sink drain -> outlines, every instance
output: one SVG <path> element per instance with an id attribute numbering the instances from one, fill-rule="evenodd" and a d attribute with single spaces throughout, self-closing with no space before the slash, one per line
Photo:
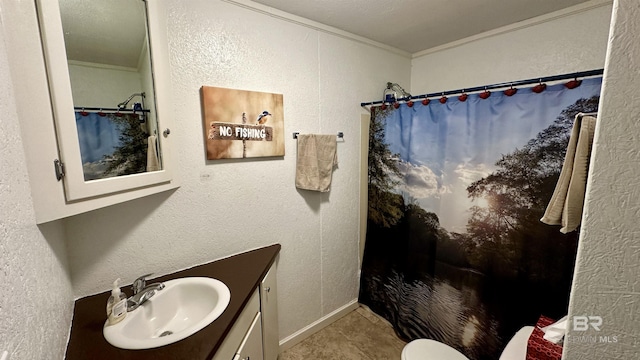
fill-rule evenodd
<path id="1" fill-rule="evenodd" d="M 162 337 L 170 335 L 174 333 L 171 331 L 166 331 L 162 332 L 159 336 L 160 337 Z"/>

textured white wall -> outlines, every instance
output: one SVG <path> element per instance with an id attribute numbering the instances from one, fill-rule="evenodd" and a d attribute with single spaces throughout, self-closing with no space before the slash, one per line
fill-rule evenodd
<path id="1" fill-rule="evenodd" d="M 359 196 L 360 102 L 379 98 L 386 81 L 409 83 L 410 59 L 361 43 L 220 1 L 203 0 L 169 1 L 169 39 L 175 122 L 171 135 L 176 137 L 182 186 L 176 192 L 156 195 L 65 219 L 71 269 L 76 297 L 107 290 L 113 279 L 120 277 L 129 282 L 147 272 L 166 273 L 272 243 L 282 243 L 278 273 L 281 338 L 288 336 L 356 298 L 358 287 L 358 202 Z M 199 88 L 204 85 L 284 94 L 286 156 L 282 158 L 206 162 Z M 291 136 L 294 131 L 332 134 L 342 130 L 346 137 L 338 145 L 339 168 L 334 172 L 332 191 L 327 194 L 299 191 L 294 186 L 296 142 Z"/>
<path id="2" fill-rule="evenodd" d="M 8 35 L 5 31 L 4 13 L 0 12 L 0 169 L 0 274 L 0 353 L 8 351 L 10 360 L 53 359 L 63 359 L 72 317 L 73 299 L 71 283 L 67 269 L 66 251 L 64 243 L 64 232 L 60 223 L 53 223 L 38 227 L 35 223 L 35 216 L 31 200 L 29 182 L 12 84 L 13 81 L 25 81 L 25 77 L 11 78 L 5 40 Z M 0 1 L 0 8 L 6 10 L 11 7 L 8 1 Z"/>
<path id="3" fill-rule="evenodd" d="M 593 9 L 518 29 L 514 26 L 506 27 L 516 29 L 495 36 L 483 37 L 465 44 L 414 58 L 412 62 L 411 85 L 411 93 L 416 95 L 485 85 L 490 84 L 603 68 L 611 13 L 611 5 L 603 5 Z"/>
<path id="4" fill-rule="evenodd" d="M 640 359 L 640 241 L 640 228 L 638 216 L 640 207 L 640 191 L 637 185 L 640 174 L 640 122 L 640 100 L 636 94 L 640 80 L 640 45 L 637 37 L 640 32 L 640 3 L 636 0 L 616 0 L 614 10 L 600 110 L 597 123 L 589 181 L 576 270 L 570 304 L 569 316 L 600 316 L 603 321 L 599 332 L 591 328 L 587 331 L 570 331 L 564 355 L 566 360 L 593 359 Z"/>

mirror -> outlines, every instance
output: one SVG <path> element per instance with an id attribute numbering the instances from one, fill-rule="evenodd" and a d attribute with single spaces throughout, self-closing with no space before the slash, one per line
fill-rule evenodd
<path id="1" fill-rule="evenodd" d="M 59 0 L 60 12 L 78 137 L 83 171 L 85 181 L 161 170 L 161 158 L 157 138 L 158 128 L 155 109 L 155 100 L 147 28 L 147 22 L 145 2 L 141 0 Z"/>
<path id="2" fill-rule="evenodd" d="M 64 184 L 64 192 L 67 203 L 112 195 L 125 199 L 140 194 L 149 194 L 178 186 L 171 172 L 169 127 L 171 110 L 170 85 L 166 23 L 168 10 L 164 1 L 146 0 L 35 0 L 37 10 L 51 99 L 52 110 L 60 159 L 54 160 L 57 179 Z"/>

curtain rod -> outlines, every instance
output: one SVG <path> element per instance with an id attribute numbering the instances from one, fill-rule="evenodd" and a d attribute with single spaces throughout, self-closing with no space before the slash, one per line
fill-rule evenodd
<path id="1" fill-rule="evenodd" d="M 130 109 L 109 108 L 105 108 L 87 107 L 74 107 L 75 112 L 81 111 L 92 112 L 96 112 L 115 113 L 119 112 L 126 113 L 138 113 L 142 112 L 144 113 L 148 113 L 151 111 L 147 109 L 138 110 Z"/>
<path id="2" fill-rule="evenodd" d="M 577 78 L 581 78 L 593 76 L 602 75 L 604 70 L 601 69 L 551 76 L 508 82 L 499 83 L 488 85 L 454 90 L 420 95 L 397 99 L 398 102 L 403 101 L 413 100 L 446 95 L 461 94 L 467 92 L 473 92 L 492 89 L 509 87 L 513 86 L 526 85 L 546 82 L 563 80 Z M 383 104 L 385 100 L 378 100 L 380 101 L 362 102 L 360 106 Z"/>

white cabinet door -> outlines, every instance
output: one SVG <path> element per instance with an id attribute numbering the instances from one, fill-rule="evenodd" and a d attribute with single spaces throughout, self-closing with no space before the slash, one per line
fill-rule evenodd
<path id="1" fill-rule="evenodd" d="M 109 96 L 96 97 L 81 106 L 74 103 L 61 14 L 60 0 L 36 0 L 50 91 L 50 99 L 55 129 L 45 128 L 41 124 L 50 120 L 37 117 L 21 123 L 26 147 L 38 150 L 27 152 L 27 165 L 29 169 L 36 219 L 39 224 L 172 189 L 178 186 L 172 167 L 171 148 L 174 136 L 170 136 L 172 111 L 171 106 L 170 76 L 166 38 L 166 7 L 162 1 L 147 1 L 143 4 L 135 3 L 138 8 L 148 7 L 149 20 L 141 19 L 148 25 L 149 39 L 153 40 L 150 49 L 153 66 L 153 76 L 149 67 L 141 67 L 139 73 L 129 72 L 139 77 L 140 87 L 118 86 L 113 87 L 126 89 L 124 93 L 113 99 Z M 102 131 L 87 132 L 85 136 L 80 137 L 76 120 L 76 112 L 84 115 L 91 113 L 100 114 L 84 124 L 94 124 L 94 119 L 105 118 L 101 124 L 110 123 L 115 132 L 110 137 L 113 146 L 98 146 L 98 150 L 92 152 L 90 161 L 82 156 L 80 138 L 84 138 L 83 145 L 101 143 Z M 146 119 L 139 124 L 128 122 L 131 128 L 107 119 L 127 112 L 131 115 L 133 109 L 121 109 L 116 99 L 125 98 L 134 90 L 138 96 L 147 93 Z M 149 143 L 152 133 L 156 135 L 155 141 L 160 150 L 159 159 L 161 169 L 147 168 L 147 149 L 155 147 Z M 109 162 L 121 164 L 112 170 L 121 176 L 106 176 L 111 172 L 103 172 Z M 132 152 L 137 155 L 135 171 L 124 171 L 131 163 L 128 156 Z M 55 153 L 47 146 L 47 153 L 42 153 L 40 143 L 50 144 L 53 138 L 56 146 Z M 122 139 L 129 139 L 135 146 L 133 150 L 121 143 Z M 120 128 L 133 129 L 136 136 L 128 135 Z M 116 147 L 122 150 L 117 157 L 112 156 Z M 92 78 L 82 75 L 86 83 L 94 82 Z M 75 93 L 91 94 L 95 92 L 79 90 Z M 106 101 L 98 106 L 92 101 Z M 132 115 L 120 119 L 136 119 Z M 123 137 L 118 137 L 118 128 Z M 60 160 L 54 166 L 54 159 Z"/>
<path id="2" fill-rule="evenodd" d="M 256 321 L 257 314 L 260 315 L 260 299 L 257 287 L 249 301 L 227 335 L 220 347 L 214 355 L 213 360 L 232 360 L 240 359 L 238 352 L 251 330 L 252 327 Z M 260 348 L 262 344 L 260 341 Z"/>
<path id="3" fill-rule="evenodd" d="M 234 359 L 245 360 L 263 360 L 262 334 L 261 323 L 261 313 L 258 313 L 250 327 L 248 332 L 240 346 Z"/>
<path id="4" fill-rule="evenodd" d="M 274 263 L 263 280 L 260 285 L 260 289 L 263 335 L 264 360 L 277 360 L 279 352 L 279 337 L 278 320 L 277 297 L 277 289 L 276 264 Z"/>

